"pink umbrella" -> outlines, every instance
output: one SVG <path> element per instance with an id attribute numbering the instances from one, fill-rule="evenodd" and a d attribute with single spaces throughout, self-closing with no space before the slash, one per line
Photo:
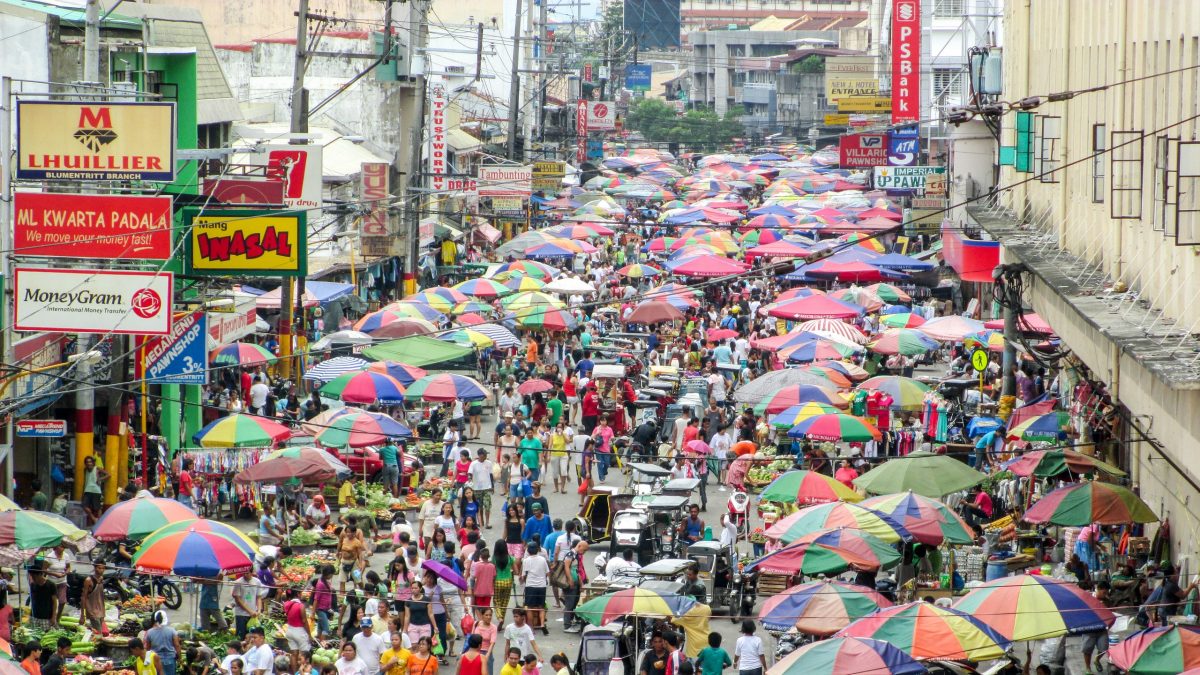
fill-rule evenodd
<path id="1" fill-rule="evenodd" d="M 706 333 L 706 339 L 711 342 L 719 341 L 734 338 L 739 335 L 738 331 L 732 329 L 720 328 L 708 330 Z"/>
<path id="2" fill-rule="evenodd" d="M 1023 332 L 1034 333 L 1044 335 L 1049 335 L 1054 334 L 1053 330 L 1045 320 L 1036 313 L 1025 313 L 1018 321 L 1018 329 Z M 1004 326 L 1004 319 L 996 319 L 984 323 L 985 328 L 991 329 L 1002 330 Z"/>
<path id="3" fill-rule="evenodd" d="M 769 316 L 793 320 L 800 320 L 824 318 L 851 318 L 860 316 L 865 312 L 861 307 L 821 295 L 814 295 L 794 300 L 787 301 L 777 305 L 768 312 Z"/>
<path id="4" fill-rule="evenodd" d="M 678 276 L 705 277 L 716 277 L 729 276 L 745 272 L 747 268 L 744 264 L 732 259 L 714 255 L 706 255 L 693 258 L 675 267 L 671 272 Z"/>
<path id="5" fill-rule="evenodd" d="M 983 323 L 979 321 L 956 315 L 950 315 L 936 318 L 928 321 L 916 329 L 921 332 L 936 340 L 950 342 L 961 342 L 966 336 L 984 330 Z"/>
<path id="6" fill-rule="evenodd" d="M 793 242 L 784 240 L 774 242 L 753 247 L 746 251 L 747 257 L 754 256 L 777 257 L 804 257 L 809 255 L 811 251 Z"/>
<path id="7" fill-rule="evenodd" d="M 877 217 L 886 218 L 898 221 L 903 219 L 903 214 L 880 208 L 872 208 L 858 213 L 857 216 L 860 220 Z"/>
<path id="8" fill-rule="evenodd" d="M 552 390 L 554 386 L 550 381 L 538 378 L 531 378 L 521 383 L 517 388 L 518 393 L 522 395 L 531 395 Z"/>
<path id="9" fill-rule="evenodd" d="M 845 280 L 862 281 L 878 281 L 888 278 L 881 269 L 865 262 L 855 261 L 839 262 L 827 260 L 804 270 L 806 274 L 814 276 L 830 276 Z"/>
<path id="10" fill-rule="evenodd" d="M 685 448 L 686 451 L 700 455 L 708 455 L 711 451 L 710 445 L 701 440 L 697 439 L 688 442 Z"/>

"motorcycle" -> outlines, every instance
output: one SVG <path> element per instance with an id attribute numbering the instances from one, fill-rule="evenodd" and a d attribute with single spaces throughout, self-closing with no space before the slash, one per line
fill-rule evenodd
<path id="1" fill-rule="evenodd" d="M 740 491 L 734 491 L 727 501 L 727 509 L 730 520 L 736 527 L 740 537 L 748 536 L 749 532 L 749 520 L 748 516 L 750 500 L 748 495 L 744 492 Z"/>
<path id="2" fill-rule="evenodd" d="M 182 604 L 182 594 L 177 584 L 166 577 L 142 575 L 124 578 L 120 569 L 113 569 L 104 571 L 103 580 L 104 601 L 113 603 L 124 602 L 138 595 L 149 597 L 162 597 L 164 605 L 171 610 L 177 610 Z M 70 572 L 67 577 L 67 596 L 68 604 L 78 607 L 81 600 L 85 575 Z"/>

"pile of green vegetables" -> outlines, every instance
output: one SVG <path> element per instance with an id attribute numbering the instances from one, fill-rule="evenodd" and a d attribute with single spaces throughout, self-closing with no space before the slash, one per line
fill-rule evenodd
<path id="1" fill-rule="evenodd" d="M 329 648 L 321 648 L 313 650 L 312 662 L 314 666 L 321 667 L 334 665 L 339 658 L 339 654 L 337 649 Z"/>

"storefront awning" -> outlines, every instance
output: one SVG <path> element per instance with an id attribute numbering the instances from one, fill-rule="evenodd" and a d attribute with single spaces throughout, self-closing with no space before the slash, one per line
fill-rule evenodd
<path id="1" fill-rule="evenodd" d="M 463 153 L 479 151 L 482 149 L 482 142 L 470 134 L 460 129 L 452 129 L 447 134 L 447 142 L 455 153 Z"/>

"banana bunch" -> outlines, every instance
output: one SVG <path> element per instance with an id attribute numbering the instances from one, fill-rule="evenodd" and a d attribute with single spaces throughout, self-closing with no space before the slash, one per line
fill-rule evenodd
<path id="1" fill-rule="evenodd" d="M 999 519 L 983 525 L 984 531 L 991 532 L 999 531 L 1004 529 L 1010 525 L 1014 525 L 1014 519 L 1011 514 Z"/>

